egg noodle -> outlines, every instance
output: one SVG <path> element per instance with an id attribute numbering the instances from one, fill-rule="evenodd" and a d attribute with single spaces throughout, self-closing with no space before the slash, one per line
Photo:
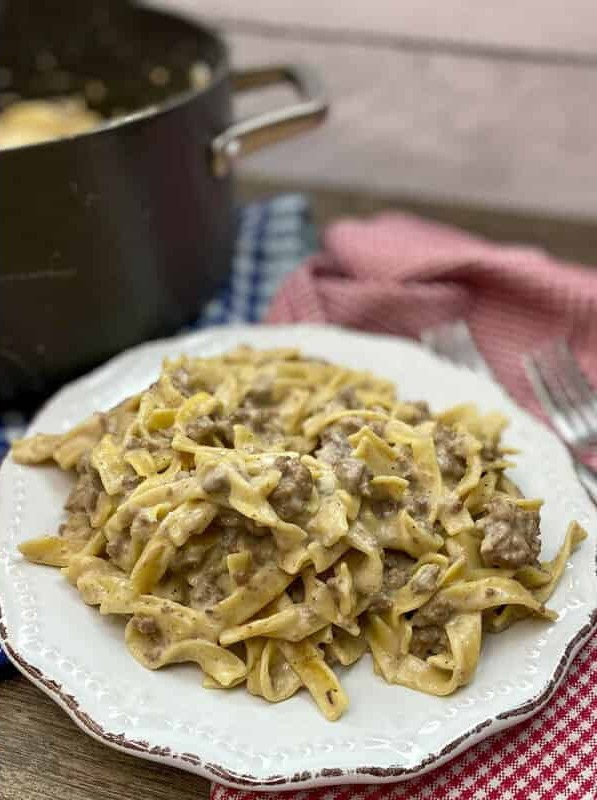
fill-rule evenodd
<path id="1" fill-rule="evenodd" d="M 462 405 L 432 416 L 424 403 L 398 402 L 393 383 L 284 349 L 261 351 L 243 347 L 219 357 L 166 360 L 157 382 L 106 413 L 97 413 L 64 435 L 39 434 L 13 443 L 14 460 L 28 465 L 52 459 L 64 470 L 75 470 L 78 477 L 65 505 L 68 515 L 57 535 L 26 541 L 19 549 L 31 561 L 59 567 L 88 604 L 99 606 L 100 613 L 126 616 L 125 641 L 136 660 L 153 670 L 175 662 L 195 662 L 204 673 L 203 686 L 216 689 L 244 684 L 250 693 L 278 703 L 305 686 L 326 718 L 336 720 L 349 703 L 333 666 L 349 666 L 370 651 L 375 672 L 388 682 L 435 695 L 446 695 L 472 680 L 480 655 L 483 631 L 497 633 L 528 614 L 553 622 L 557 615 L 545 607 L 572 551 L 587 535 L 577 522 L 571 522 L 559 552 L 551 562 L 539 562 L 539 500 L 525 498 L 505 473 L 512 452 L 499 444 L 507 419 L 496 413 L 481 415 L 474 405 Z"/>

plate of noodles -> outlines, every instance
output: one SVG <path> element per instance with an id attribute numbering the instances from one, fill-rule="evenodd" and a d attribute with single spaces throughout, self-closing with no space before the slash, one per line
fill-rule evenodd
<path id="1" fill-rule="evenodd" d="M 41 411 L 0 470 L 0 637 L 6 652 L 19 669 L 48 694 L 90 735 L 126 752 L 171 764 L 234 787 L 282 789 L 340 783 L 397 781 L 431 769 L 482 738 L 530 716 L 549 699 L 574 655 L 590 634 L 597 614 L 595 561 L 597 514 L 578 482 L 569 456 L 556 437 L 520 408 L 492 381 L 444 362 L 410 341 L 303 324 L 212 329 L 136 347 L 61 390 Z"/>

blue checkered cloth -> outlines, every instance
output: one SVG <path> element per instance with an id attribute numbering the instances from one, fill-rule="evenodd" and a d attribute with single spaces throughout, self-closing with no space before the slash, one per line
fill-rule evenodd
<path id="1" fill-rule="evenodd" d="M 211 325 L 258 321 L 262 318 L 273 295 L 283 279 L 289 273 L 316 248 L 316 235 L 307 198 L 297 194 L 279 195 L 267 201 L 247 205 L 238 211 L 236 242 L 231 273 L 228 279 L 202 311 L 196 322 L 183 330 L 199 329 Z M 22 435 L 29 419 L 16 410 L 0 413 L 0 462 L 6 453 L 12 440 Z M 0 648 L 0 675 L 8 670 L 6 658 Z"/>

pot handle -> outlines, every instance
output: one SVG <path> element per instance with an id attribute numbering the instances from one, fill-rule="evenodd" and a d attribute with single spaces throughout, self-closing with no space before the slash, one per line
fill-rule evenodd
<path id="1" fill-rule="evenodd" d="M 215 138 L 211 144 L 214 174 L 218 177 L 224 177 L 229 174 L 235 159 L 312 128 L 322 122 L 327 113 L 328 107 L 323 88 L 316 74 L 309 68 L 303 65 L 279 65 L 233 72 L 231 76 L 233 91 L 245 91 L 276 84 L 287 83 L 293 86 L 301 98 L 299 102 L 281 109 L 263 113 L 233 124 Z"/>

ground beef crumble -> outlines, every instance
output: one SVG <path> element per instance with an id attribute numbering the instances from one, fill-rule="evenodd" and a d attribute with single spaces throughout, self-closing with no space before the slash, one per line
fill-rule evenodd
<path id="1" fill-rule="evenodd" d="M 70 493 L 65 503 L 64 508 L 69 511 L 74 512 L 82 512 L 91 513 L 95 510 L 100 494 L 103 490 L 103 486 L 98 472 L 89 465 L 87 469 L 81 473 L 76 483 Z"/>
<path id="2" fill-rule="evenodd" d="M 410 646 L 410 652 L 414 655 L 422 659 L 427 659 L 429 656 L 444 652 L 449 649 L 449 642 L 444 628 L 434 625 L 418 628 L 414 628 Z"/>
<path id="3" fill-rule="evenodd" d="M 461 480 L 466 470 L 466 452 L 462 435 L 457 431 L 449 426 L 438 423 L 434 432 L 434 439 L 437 461 L 443 477 L 456 483 Z"/>
<path id="4" fill-rule="evenodd" d="M 279 483 L 268 498 L 270 503 L 280 518 L 287 520 L 292 519 L 303 510 L 306 503 L 310 498 L 313 488 L 313 479 L 308 468 L 295 458 L 281 456 L 276 459 L 275 466 L 282 474 Z"/>
<path id="5" fill-rule="evenodd" d="M 486 515 L 476 521 L 476 526 L 483 534 L 480 552 L 483 563 L 489 567 L 499 567 L 515 569 L 536 563 L 541 547 L 540 538 L 539 515 L 538 511 L 528 511 L 520 508 L 508 497 L 496 497 L 486 505 Z"/>
<path id="6" fill-rule="evenodd" d="M 342 459 L 335 464 L 334 471 L 342 488 L 346 490 L 349 494 L 356 495 L 368 494 L 369 484 L 371 473 L 364 461 L 356 458 L 348 457 Z"/>
<path id="7" fill-rule="evenodd" d="M 426 627 L 430 625 L 437 625 L 442 626 L 448 621 L 454 610 L 449 601 L 444 598 L 440 592 L 432 597 L 431 599 L 417 610 L 411 620 L 413 628 L 422 627 Z"/>
<path id="8" fill-rule="evenodd" d="M 229 446 L 233 444 L 233 427 L 229 419 L 214 419 L 210 416 L 204 415 L 188 423 L 185 427 L 185 432 L 188 437 L 199 443 L 202 443 L 209 439 L 216 437 L 225 444 Z"/>
<path id="9" fill-rule="evenodd" d="M 379 591 L 372 596 L 368 609 L 373 612 L 382 612 L 390 608 L 392 604 L 392 596 L 393 592 L 405 585 L 408 581 L 412 572 L 413 567 L 416 562 L 411 558 L 402 552 L 387 550 L 384 555 L 382 585 Z"/>
<path id="10" fill-rule="evenodd" d="M 348 441 L 345 432 L 336 426 L 332 426 L 324 431 L 321 436 L 321 447 L 315 452 L 315 456 L 320 460 L 330 464 L 334 465 L 342 459 L 350 456 L 352 449 Z"/>

